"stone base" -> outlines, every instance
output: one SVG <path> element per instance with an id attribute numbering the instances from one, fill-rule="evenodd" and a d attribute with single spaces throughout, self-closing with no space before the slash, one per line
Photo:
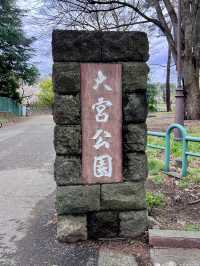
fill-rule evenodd
<path id="1" fill-rule="evenodd" d="M 70 216 L 59 216 L 58 220 L 57 229 L 57 239 L 62 242 L 66 242 L 71 243 L 84 240 L 87 240 L 87 225 L 86 216 L 72 216 L 68 215 Z"/>
<path id="2" fill-rule="evenodd" d="M 120 235 L 121 237 L 130 238 L 135 238 L 143 234 L 147 228 L 148 224 L 147 217 L 147 211 L 145 210 L 141 210 L 143 211 L 138 211 L 124 212 L 120 213 L 119 217 L 120 219 Z"/>
<path id="3" fill-rule="evenodd" d="M 57 239 L 62 242 L 73 243 L 73 242 L 82 241 L 89 239 L 117 238 L 132 239 L 140 236 L 144 233 L 147 228 L 147 211 L 143 210 L 142 211 L 118 212 L 108 211 L 88 213 L 87 215 L 75 216 L 70 215 L 64 216 L 59 216 L 57 228 Z"/>
<path id="4" fill-rule="evenodd" d="M 119 234 L 119 215 L 117 212 L 113 212 L 110 211 L 106 212 L 100 212 L 88 214 L 88 237 L 93 239 L 104 238 L 110 238 L 117 237 Z"/>
<path id="5" fill-rule="evenodd" d="M 147 215 L 145 198 L 144 181 L 138 182 L 127 182 L 111 184 L 79 185 L 58 186 L 57 191 L 57 199 L 56 203 L 57 211 L 59 216 L 57 233 L 59 241 L 70 242 L 75 242 L 80 240 L 105 238 L 113 238 L 117 237 L 124 238 L 134 238 L 143 234 L 147 227 Z"/>

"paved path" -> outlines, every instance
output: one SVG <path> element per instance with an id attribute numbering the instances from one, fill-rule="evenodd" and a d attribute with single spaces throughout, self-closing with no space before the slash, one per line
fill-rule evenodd
<path id="1" fill-rule="evenodd" d="M 135 258 L 125 255 L 104 250 L 95 247 L 93 243 L 88 243 L 72 245 L 61 244 L 56 241 L 55 233 L 56 229 L 55 220 L 55 209 L 54 205 L 55 197 L 55 183 L 53 177 L 53 162 L 55 156 L 53 146 L 53 122 L 52 117 L 48 115 L 44 115 L 31 118 L 24 122 L 0 129 L 0 266 L 6 266 L 18 265 L 21 266 L 41 266 L 45 265 L 52 266 L 118 266 L 132 266 L 137 265 Z"/>
<path id="2" fill-rule="evenodd" d="M 55 184 L 52 177 L 52 165 L 54 159 L 53 140 L 53 122 L 51 116 L 38 116 L 24 122 L 9 126 L 9 127 L 0 129 L 0 265 L 17 265 L 14 259 L 17 248 L 17 243 L 28 233 L 29 221 L 33 215 L 32 211 L 38 202 L 54 192 L 55 190 Z"/>
<path id="3" fill-rule="evenodd" d="M 27 121 L 4 128 L 0 130 L 0 229 L 0 266 L 4 265 L 9 266 L 14 265 L 27 266 L 32 265 L 37 266 L 42 265 L 86 265 L 87 261 L 91 258 L 90 253 L 95 253 L 92 248 L 86 250 L 81 247 L 69 246 L 62 245 L 56 242 L 55 233 L 55 225 L 53 221 L 55 214 L 54 202 L 55 198 L 55 183 L 53 177 L 53 163 L 54 159 L 53 136 L 53 130 L 54 124 L 51 116 L 45 115 L 43 116 L 34 117 Z"/>
<path id="4" fill-rule="evenodd" d="M 151 256 L 154 266 L 200 266 L 200 250 L 198 249 L 192 249 L 174 248 L 156 248 L 151 250 Z"/>

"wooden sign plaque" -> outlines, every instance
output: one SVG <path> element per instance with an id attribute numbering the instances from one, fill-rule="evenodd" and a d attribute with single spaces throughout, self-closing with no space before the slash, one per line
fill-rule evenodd
<path id="1" fill-rule="evenodd" d="M 122 173 L 122 83 L 121 79 L 122 73 L 122 66 L 119 64 L 81 64 L 81 103 L 82 137 L 82 178 L 86 184 L 123 182 Z"/>

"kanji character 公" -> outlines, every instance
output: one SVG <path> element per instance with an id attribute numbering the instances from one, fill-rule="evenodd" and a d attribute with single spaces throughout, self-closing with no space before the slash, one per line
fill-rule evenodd
<path id="1" fill-rule="evenodd" d="M 113 136 L 110 133 L 102 129 L 97 129 L 97 131 L 93 138 L 92 139 L 96 140 L 96 142 L 94 146 L 96 150 L 100 149 L 102 146 L 106 146 L 104 147 L 108 149 L 110 148 L 110 143 L 103 138 L 110 138 Z"/>

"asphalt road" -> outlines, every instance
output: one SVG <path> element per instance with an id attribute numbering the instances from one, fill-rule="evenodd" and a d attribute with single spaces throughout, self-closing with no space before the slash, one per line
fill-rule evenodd
<path id="1" fill-rule="evenodd" d="M 91 265 L 95 265 L 96 255 L 96 250 L 92 248 L 85 249 L 81 245 L 77 246 L 73 245 L 68 246 L 57 243 L 55 235 L 55 209 L 54 205 L 55 197 L 55 183 L 53 177 L 53 164 L 55 155 L 53 145 L 53 130 L 54 124 L 51 115 L 46 115 L 29 118 L 27 121 L 10 126 L 6 128 L 0 129 L 0 266 L 4 265 L 8 266 L 15 265 L 25 266 L 34 265 L 65 265 L 69 266 L 76 265 L 87 265 L 88 261 L 92 261 Z"/>

